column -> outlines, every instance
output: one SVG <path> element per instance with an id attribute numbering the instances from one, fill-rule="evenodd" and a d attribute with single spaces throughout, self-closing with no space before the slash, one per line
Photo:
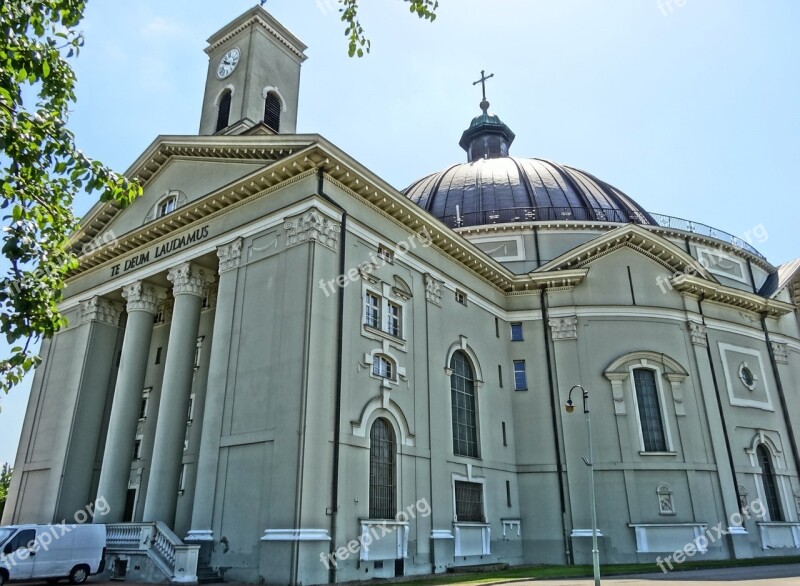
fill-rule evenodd
<path id="1" fill-rule="evenodd" d="M 143 517 L 144 522 L 161 521 L 172 527 L 174 522 L 191 390 L 194 371 L 194 356 L 199 325 L 202 299 L 206 288 L 214 279 L 212 272 L 187 262 L 169 271 L 168 278 L 173 284 L 174 306 L 157 419 L 152 460 Z"/>
<path id="2" fill-rule="evenodd" d="M 154 319 L 159 303 L 166 298 L 165 290 L 139 281 L 124 288 L 122 294 L 127 301 L 128 317 L 123 342 L 120 364 L 116 382 L 98 489 L 97 499 L 104 498 L 108 504 L 106 515 L 96 514 L 94 519 L 95 523 L 113 523 L 122 521 L 125 505 L 136 432 L 149 352 Z"/>
<path id="3" fill-rule="evenodd" d="M 231 347 L 238 269 L 240 262 L 243 239 L 239 239 L 229 244 L 221 247 L 217 251 L 219 259 L 219 281 L 217 303 L 216 307 L 204 414 L 193 508 L 191 530 L 185 540 L 208 543 L 213 541 L 212 524 L 220 445 Z M 201 548 L 201 556 L 209 552 Z"/>

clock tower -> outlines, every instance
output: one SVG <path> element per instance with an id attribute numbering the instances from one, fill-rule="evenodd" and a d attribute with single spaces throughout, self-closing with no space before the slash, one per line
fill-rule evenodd
<path id="1" fill-rule="evenodd" d="M 209 57 L 209 65 L 201 117 L 200 135 L 229 134 L 241 134 L 247 132 L 280 133 L 296 133 L 296 127 L 301 65 L 306 58 L 305 51 L 307 47 L 262 7 L 255 6 L 211 36 L 205 50 Z"/>

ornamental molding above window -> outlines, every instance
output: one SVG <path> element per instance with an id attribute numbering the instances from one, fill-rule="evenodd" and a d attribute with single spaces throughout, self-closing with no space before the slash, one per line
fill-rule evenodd
<path id="1" fill-rule="evenodd" d="M 697 346 L 708 347 L 707 328 L 704 324 L 690 321 L 688 325 L 692 344 Z"/>
<path id="2" fill-rule="evenodd" d="M 410 428 L 408 421 L 399 405 L 390 399 L 389 395 L 385 393 L 369 400 L 362 410 L 358 420 L 351 421 L 351 429 L 353 436 L 367 439 L 373 422 L 380 417 L 386 418 L 392 425 L 402 446 L 415 447 L 415 435 Z"/>
<path id="3" fill-rule="evenodd" d="M 484 379 L 481 366 L 476 353 L 468 344 L 468 340 L 467 336 L 460 335 L 458 341 L 452 344 L 448 350 L 446 357 L 444 368 L 445 374 L 449 377 L 454 373 L 450 366 L 451 360 L 454 353 L 459 350 L 465 353 L 469 359 L 474 372 L 474 382 L 476 387 L 479 388 L 483 385 Z"/>
<path id="4" fill-rule="evenodd" d="M 683 382 L 689 377 L 689 373 L 675 360 L 663 354 L 649 351 L 642 351 L 625 355 L 617 359 L 609 365 L 603 374 L 611 383 L 614 402 L 615 415 L 626 415 L 624 382 L 630 378 L 630 367 L 649 368 L 661 372 L 664 379 L 669 383 L 675 408 L 675 416 L 686 416 L 683 392 Z"/>
<path id="5" fill-rule="evenodd" d="M 429 274 L 425 274 L 426 297 L 426 301 L 440 307 L 442 306 L 442 291 L 444 283 L 438 280 Z"/>
<path id="6" fill-rule="evenodd" d="M 568 340 L 576 340 L 578 337 L 577 330 L 578 316 L 567 316 L 569 317 L 557 318 L 549 320 L 549 324 L 552 334 L 553 341 Z"/>
<path id="7" fill-rule="evenodd" d="M 310 242 L 318 243 L 336 252 L 342 225 L 323 214 L 317 207 L 312 207 L 302 214 L 285 220 L 284 227 L 287 231 L 287 248 Z"/>
<path id="8" fill-rule="evenodd" d="M 771 342 L 772 349 L 774 357 L 776 362 L 782 364 L 789 364 L 789 354 L 788 345 L 785 343 Z"/>

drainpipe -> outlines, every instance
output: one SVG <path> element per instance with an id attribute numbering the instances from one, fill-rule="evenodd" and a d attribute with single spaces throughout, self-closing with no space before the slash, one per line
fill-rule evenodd
<path id="1" fill-rule="evenodd" d="M 567 564 L 571 566 L 574 562 L 572 554 L 568 529 L 564 480 L 563 476 L 564 472 L 561 457 L 561 451 L 558 428 L 558 411 L 560 403 L 557 393 L 554 377 L 553 361 L 550 350 L 551 346 L 546 290 L 542 288 L 540 294 L 540 303 L 542 316 L 549 386 L 551 397 L 551 416 L 552 420 L 558 482 L 562 521 L 562 530 Z"/>
<path id="2" fill-rule="evenodd" d="M 337 357 L 335 387 L 335 396 L 333 458 L 331 492 L 331 520 L 330 525 L 331 541 L 330 554 L 334 554 L 336 550 L 337 527 L 338 527 L 337 519 L 339 507 L 339 471 L 341 444 L 342 379 L 343 373 L 344 312 L 344 289 L 340 289 L 338 293 L 338 300 L 337 317 L 338 321 L 337 344 Z M 341 237 L 339 255 L 339 274 L 345 274 L 347 226 L 348 213 L 345 209 L 324 193 L 324 168 L 319 166 L 318 175 L 317 195 L 336 208 L 341 211 Z M 334 557 L 330 557 L 331 563 L 329 569 L 328 582 L 334 584 L 337 580 L 337 568 Z"/>

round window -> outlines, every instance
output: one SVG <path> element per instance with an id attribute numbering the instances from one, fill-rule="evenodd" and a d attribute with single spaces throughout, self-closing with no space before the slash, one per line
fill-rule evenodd
<path id="1" fill-rule="evenodd" d="M 739 368 L 739 377 L 741 381 L 746 387 L 752 391 L 756 388 L 757 378 L 753 372 L 746 363 L 742 363 Z"/>

